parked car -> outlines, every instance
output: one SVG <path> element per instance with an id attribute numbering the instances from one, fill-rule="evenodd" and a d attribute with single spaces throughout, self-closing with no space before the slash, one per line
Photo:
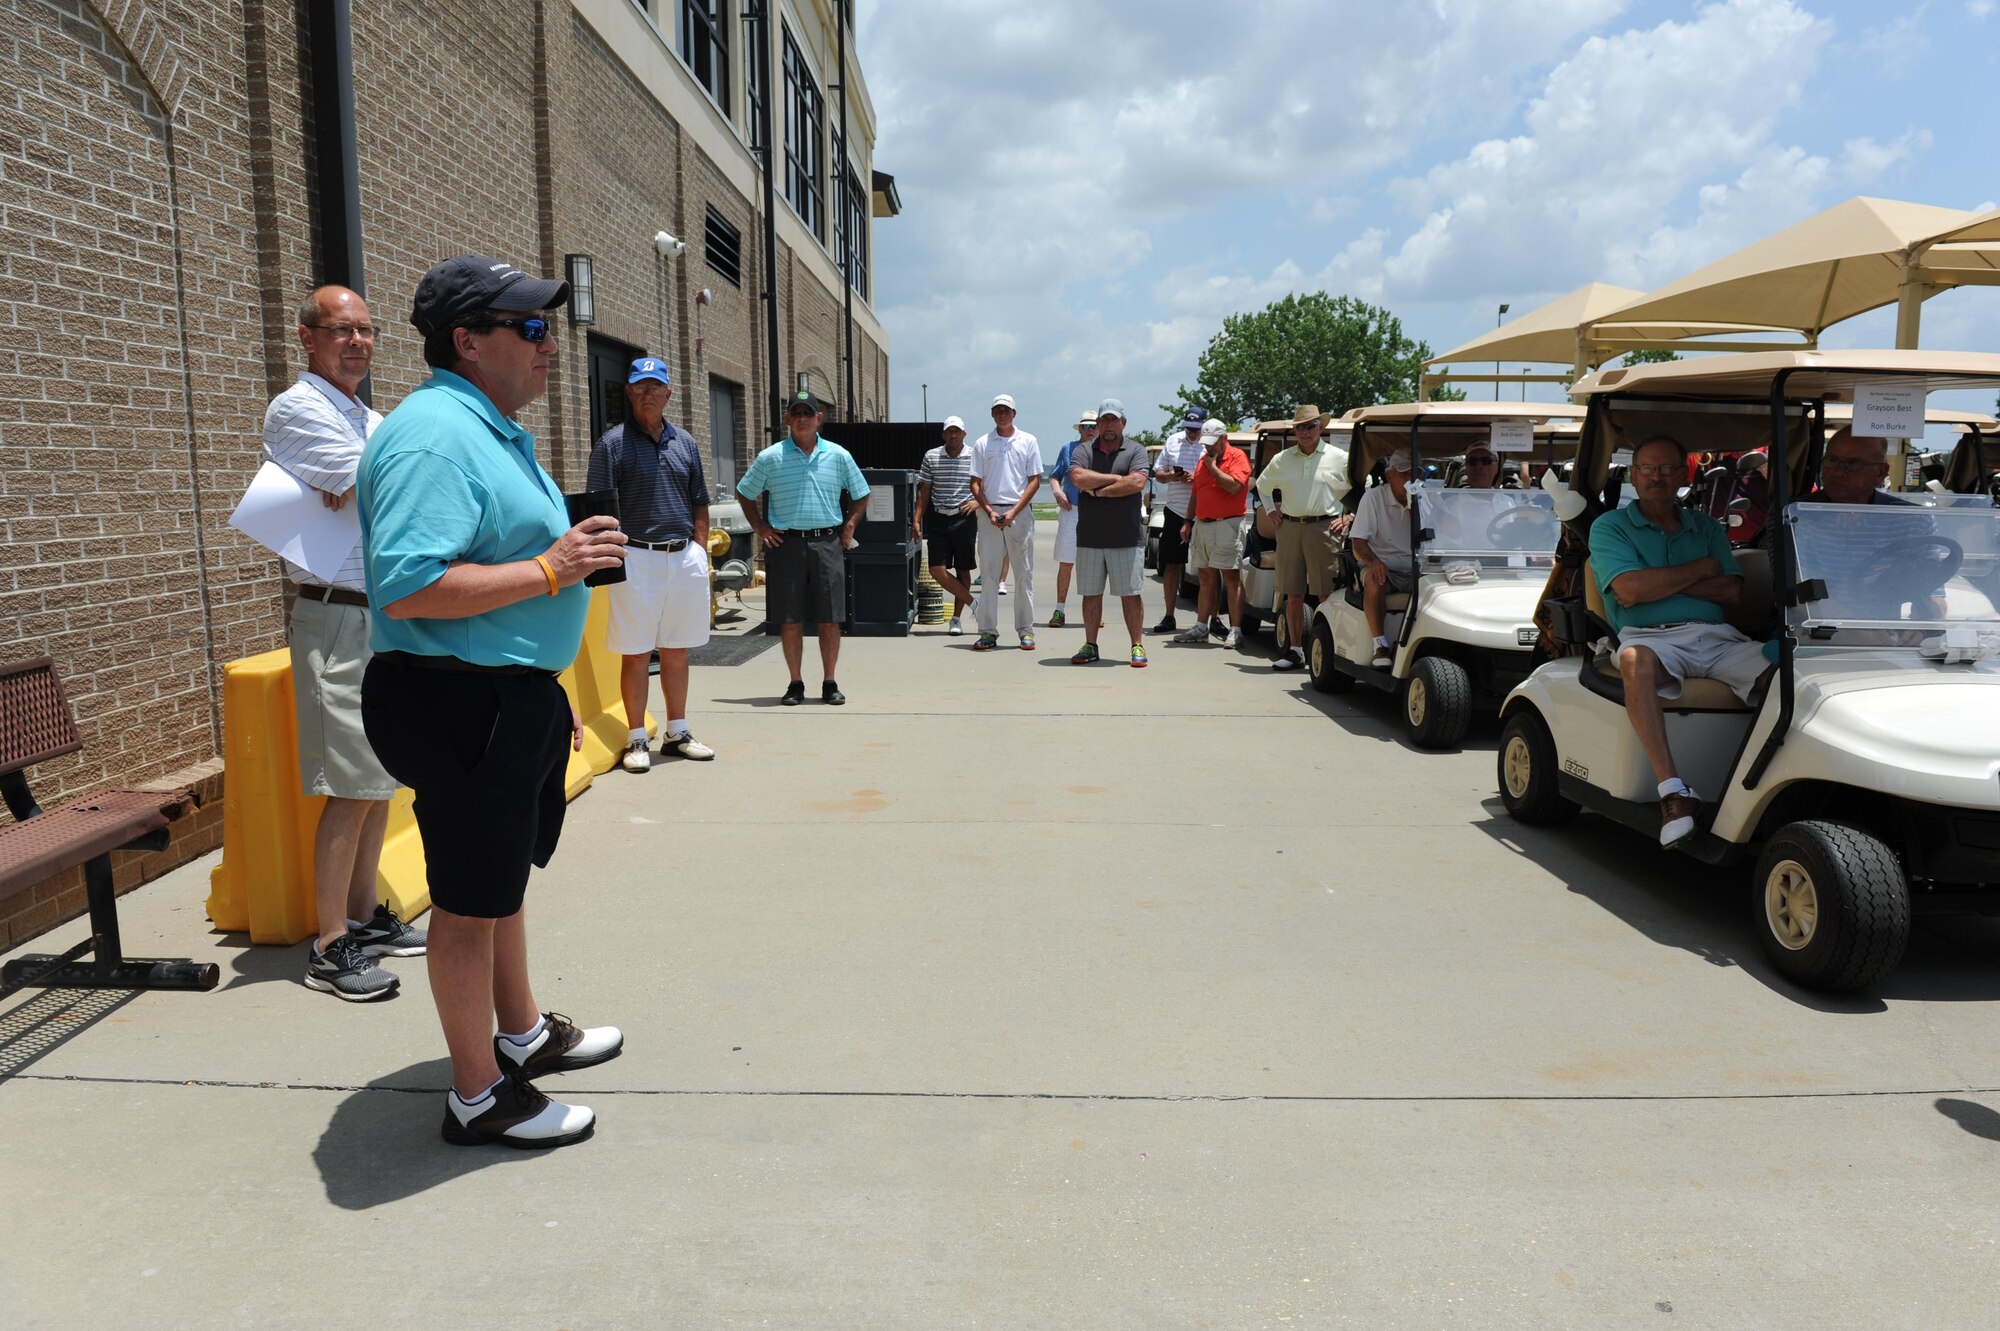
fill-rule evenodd
<path id="1" fill-rule="evenodd" d="M 1753 864 L 1746 900 L 1764 951 L 1780 974 L 1806 987 L 1838 991 L 1874 985 L 1901 962 L 1915 909 L 1966 892 L 1985 910 L 2000 908 L 2000 508 L 1794 502 L 1818 473 L 1824 448 L 1823 406 L 1880 381 L 1932 391 L 2000 386 L 2000 354 L 1823 350 L 1732 354 L 1598 371 L 1571 389 L 1589 405 L 1564 525 L 1561 573 L 1551 579 L 1540 608 L 1545 661 L 1506 699 L 1497 774 L 1503 804 L 1525 824 L 1558 824 L 1584 808 L 1653 836 L 1660 830 L 1654 772 L 1624 710 L 1624 688 L 1588 555 L 1588 526 L 1605 509 L 1611 452 L 1663 433 L 1691 447 L 1725 453 L 1768 448 L 1774 519 L 1768 548 L 1737 552 L 1745 587 L 1727 619 L 1749 635 L 1777 641 L 1775 679 L 1754 707 L 1715 680 L 1689 679 L 1664 716 L 1677 768 L 1704 800 L 1696 832 L 1675 849 L 1711 866 Z"/>

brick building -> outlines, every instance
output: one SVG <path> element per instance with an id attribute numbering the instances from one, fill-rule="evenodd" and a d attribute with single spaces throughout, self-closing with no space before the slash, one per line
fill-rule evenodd
<path id="1" fill-rule="evenodd" d="M 279 561 L 226 524 L 257 463 L 263 405 L 303 367 L 292 324 L 299 299 L 340 260 L 326 251 L 324 111 L 330 54 L 319 19 L 347 10 L 345 0 L 0 0 L 0 484 L 0 613 L 9 659 L 53 655 L 83 729 L 85 752 L 36 769 L 38 795 L 73 796 L 107 784 L 196 783 L 208 803 L 161 856 L 120 857 L 120 886 L 139 882 L 220 840 L 221 663 L 283 645 L 284 587 Z M 554 276 L 588 265 L 595 322 L 561 321 L 562 355 L 547 398 L 523 413 L 559 483 L 580 489 L 591 439 L 621 408 L 622 363 L 642 351 L 665 356 L 675 371 L 672 417 L 710 445 L 711 479 L 733 480 L 769 431 L 774 394 L 806 379 L 839 419 L 882 419 L 888 402 L 887 340 L 870 304 L 872 218 L 894 212 L 894 182 L 873 172 L 874 115 L 847 31 L 849 169 L 841 161 L 834 0 L 367 0 L 348 19 L 362 279 L 383 338 L 372 382 L 375 405 L 387 411 L 425 375 L 407 308 L 420 272 L 451 252 L 481 251 Z M 0 947 L 81 910 L 80 874 L 0 903 Z M 779 374 L 767 353 L 761 108 L 773 124 Z M 846 358 L 843 266 L 853 272 L 851 373 Z M 683 255 L 663 257 L 653 240 L 661 230 L 686 241 Z"/>

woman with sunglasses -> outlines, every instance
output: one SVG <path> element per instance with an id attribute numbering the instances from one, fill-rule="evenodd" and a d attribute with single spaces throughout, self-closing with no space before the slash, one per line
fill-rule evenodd
<path id="1" fill-rule="evenodd" d="M 369 739 L 388 772 L 413 790 L 432 900 L 428 971 L 453 1070 L 441 1132 L 450 1144 L 554 1147 L 581 1140 L 594 1129 L 591 1109 L 552 1102 L 530 1083 L 542 1075 L 603 1061 L 620 1052 L 623 1035 L 613 1026 L 583 1030 L 538 1005 L 528 978 L 523 902 L 530 866 L 547 866 L 564 822 L 566 756 L 582 735 L 557 676 L 578 654 L 588 606 L 584 576 L 622 563 L 625 537 L 608 515 L 569 524 L 562 494 L 535 458 L 534 437 L 514 417 L 545 391 L 557 347 L 545 313 L 568 302 L 567 282 L 531 278 L 510 265 L 468 254 L 433 266 L 418 285 L 412 316 L 434 374 L 403 401 L 369 440 L 357 480 L 374 654 L 363 683 L 363 718 Z"/>

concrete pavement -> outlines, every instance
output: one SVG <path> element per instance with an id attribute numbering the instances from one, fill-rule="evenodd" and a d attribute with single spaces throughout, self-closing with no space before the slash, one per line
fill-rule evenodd
<path id="1" fill-rule="evenodd" d="M 386 1004 L 346 1006 L 298 985 L 302 950 L 254 948 L 206 929 L 204 860 L 123 900 L 127 951 L 221 961 L 225 987 L 208 995 L 21 994 L 0 1007 L 0 1188 L 20 1217 L 0 1247 L 0 1327 L 313 1326 L 728 1327 L 1982 1327 L 1999 1299 L 2000 928 L 1982 919 L 1925 923 L 1905 967 L 1873 996 L 1831 1002 L 1786 988 L 1756 955 L 1742 876 L 1714 874 L 1589 817 L 1552 832 L 1514 826 L 1498 808 L 1490 726 L 1450 755 L 1404 747 L 1384 696 L 1318 697 L 1253 654 L 1149 642 L 1153 666 L 1070 668 L 1074 629 L 1040 630 L 1041 651 L 972 654 L 970 638 L 849 639 L 840 673 L 848 707 L 775 707 L 785 677 L 776 647 L 741 666 L 696 670 L 694 723 L 719 760 L 606 775 L 572 807 L 558 859 L 529 889 L 540 1000 L 586 1024 L 622 1024 L 625 1056 L 547 1086 L 600 1112 L 593 1141 L 546 1155 L 447 1148 L 436 1137 L 446 1075 L 421 961 L 392 961 L 404 991 Z"/>

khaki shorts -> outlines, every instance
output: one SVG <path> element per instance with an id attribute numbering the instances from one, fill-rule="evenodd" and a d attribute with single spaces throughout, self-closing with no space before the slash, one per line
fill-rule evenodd
<path id="1" fill-rule="evenodd" d="M 1276 545 L 1276 591 L 1281 596 L 1312 594 L 1323 599 L 1331 593 L 1336 559 L 1335 539 L 1327 531 L 1325 521 L 1303 522 L 1287 520 L 1279 522 Z"/>
<path id="2" fill-rule="evenodd" d="M 367 738 L 362 721 L 361 684 L 369 659 L 369 611 L 361 607 L 332 604 L 300 597 L 293 604 L 289 634 L 295 701 L 295 723 L 301 788 L 304 794 L 371 800 L 389 799 L 395 792 L 398 782 L 383 768 Z"/>
<path id="3" fill-rule="evenodd" d="M 1750 702 L 1757 683 L 1774 662 L 1766 653 L 1766 645 L 1749 638 L 1731 625 L 1717 623 L 1692 622 L 1656 627 L 1629 627 L 1619 632 L 1619 648 L 1645 647 L 1654 653 L 1670 678 L 1658 690 L 1660 698 L 1674 700 L 1682 694 L 1682 681 L 1688 678 L 1710 678 L 1722 681 L 1745 703 Z"/>
<path id="4" fill-rule="evenodd" d="M 1247 517 L 1239 516 L 1194 522 L 1190 549 L 1189 568 L 1236 570 L 1240 558 L 1243 532 Z"/>

